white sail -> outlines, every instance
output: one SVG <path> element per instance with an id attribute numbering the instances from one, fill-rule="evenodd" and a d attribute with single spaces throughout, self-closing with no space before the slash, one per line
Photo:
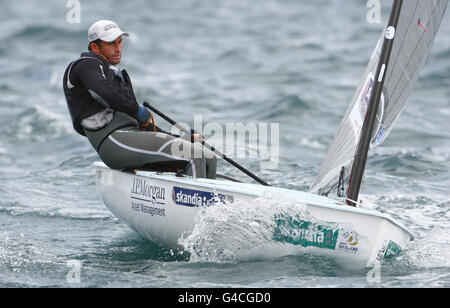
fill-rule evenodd
<path id="1" fill-rule="evenodd" d="M 433 44 L 449 0 L 405 0 L 403 4 L 398 25 L 395 31 L 395 39 L 388 68 L 385 74 L 384 86 L 371 145 L 372 149 L 379 145 L 385 140 L 407 102 L 411 94 L 420 72 L 428 56 Z M 357 147 L 369 100 L 379 60 L 380 53 L 385 35 L 392 35 L 391 29 L 386 30 L 382 34 L 374 51 L 361 81 L 349 106 L 336 136 L 330 146 L 327 156 L 310 188 L 310 192 L 326 195 L 338 186 L 338 182 L 348 177 Z"/>

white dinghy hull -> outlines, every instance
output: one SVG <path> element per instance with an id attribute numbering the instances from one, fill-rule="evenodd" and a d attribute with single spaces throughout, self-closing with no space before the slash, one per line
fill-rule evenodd
<path id="1" fill-rule="evenodd" d="M 145 238 L 162 243 L 168 246 L 177 246 L 180 238 L 189 234 L 193 231 L 198 218 L 205 206 L 229 206 L 247 204 L 267 194 L 282 195 L 284 200 L 292 200 L 298 208 L 298 214 L 287 216 L 281 213 L 273 215 L 272 232 L 272 243 L 295 247 L 296 254 L 303 252 L 336 257 L 357 264 L 368 264 L 397 254 L 406 247 L 413 237 L 407 229 L 393 219 L 383 213 L 347 206 L 332 199 L 298 191 L 252 184 L 237 183 L 229 181 L 185 178 L 151 172 L 126 173 L 110 169 L 102 163 L 95 163 L 97 187 L 104 203 L 113 214 Z"/>

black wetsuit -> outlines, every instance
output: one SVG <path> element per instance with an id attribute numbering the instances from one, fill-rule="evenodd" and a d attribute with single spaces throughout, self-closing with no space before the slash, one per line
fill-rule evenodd
<path id="1" fill-rule="evenodd" d="M 144 169 L 149 170 L 172 171 L 186 169 L 188 174 L 198 177 L 215 178 L 216 166 L 216 157 L 204 149 L 199 150 L 199 146 L 171 135 L 158 128 L 154 131 L 140 131 L 138 122 L 135 118 L 139 109 L 139 105 L 136 100 L 130 78 L 125 70 L 121 71 L 105 61 L 99 56 L 92 53 L 82 53 L 80 58 L 70 63 L 64 74 L 63 87 L 74 128 L 79 134 L 87 137 L 105 164 L 114 169 Z M 199 151 L 204 154 L 199 155 Z"/>

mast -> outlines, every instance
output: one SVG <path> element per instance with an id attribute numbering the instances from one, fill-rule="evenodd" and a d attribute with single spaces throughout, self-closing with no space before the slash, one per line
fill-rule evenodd
<path id="1" fill-rule="evenodd" d="M 394 1 L 389 20 L 377 70 L 376 77 L 370 98 L 368 109 L 361 133 L 351 172 L 347 194 L 347 205 L 356 206 L 354 202 L 358 200 L 362 179 L 367 160 L 368 152 L 379 106 L 382 94 L 385 74 L 388 66 L 397 27 L 401 11 L 403 0 L 392 0 Z"/>

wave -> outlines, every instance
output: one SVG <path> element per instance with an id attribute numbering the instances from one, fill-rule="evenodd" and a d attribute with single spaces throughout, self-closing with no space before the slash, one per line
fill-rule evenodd
<path id="1" fill-rule="evenodd" d="M 5 135 L 10 140 L 25 140 L 42 142 L 72 134 L 73 131 L 70 119 L 66 115 L 62 115 L 49 110 L 39 105 L 36 105 L 32 107 L 26 107 L 18 112 L 8 123 L 4 122 L 1 128 Z"/>
<path id="2" fill-rule="evenodd" d="M 448 284 L 448 275 L 450 267 L 450 241 L 447 235 L 450 230 L 450 227 L 434 227 L 421 237 L 412 242 L 408 248 L 401 253 L 394 259 L 383 261 L 380 265 L 380 284 L 375 286 L 386 287 L 413 286 L 419 288 L 423 287 L 427 288 L 432 287 L 446 287 Z"/>
<path id="3" fill-rule="evenodd" d="M 33 208 L 25 206 L 20 206 L 16 204 L 12 206 L 0 206 L 0 214 L 12 217 L 32 217 L 41 218 L 60 219 L 64 219 L 80 221 L 111 221 L 118 222 L 118 219 L 111 214 L 106 210 L 96 209 L 78 208 L 74 209 L 58 208 L 41 209 Z"/>
<path id="4" fill-rule="evenodd" d="M 380 196 L 376 197 L 372 200 L 372 204 L 377 204 L 378 210 L 391 212 L 402 221 L 407 223 L 413 231 L 421 237 L 424 232 L 428 232 L 432 228 L 436 226 L 446 227 L 448 222 L 450 222 L 450 214 L 448 211 L 450 208 L 450 204 L 447 195 L 440 196 L 433 192 L 429 193 L 425 192 L 412 192 L 405 194 L 395 194 L 384 196 Z"/>
<path id="5" fill-rule="evenodd" d="M 4 143 L 0 140 L 0 155 L 4 155 L 10 153 L 10 151 L 6 148 L 4 148 L 2 144 Z"/>
<path id="6" fill-rule="evenodd" d="M 396 155 L 386 154 L 382 155 L 378 154 L 374 154 L 371 158 L 369 163 L 372 170 L 380 169 L 385 173 L 414 178 L 419 178 L 422 176 L 436 176 L 447 171 L 444 169 L 436 161 L 418 153 L 401 153 Z"/>
<path id="7" fill-rule="evenodd" d="M 184 235 L 178 242 L 190 255 L 190 262 L 197 263 L 237 263 L 280 259 L 288 256 L 304 258 L 307 256 L 314 263 L 319 257 L 315 255 L 313 250 L 303 250 L 296 246 L 280 243 L 274 240 L 273 236 L 276 225 L 273 218 L 279 215 L 286 217 L 296 217 L 303 220 L 313 219 L 305 208 L 299 207 L 282 196 L 268 194 L 251 202 L 235 204 L 231 207 L 211 207 L 203 209 L 197 220 L 192 233 Z M 384 264 L 389 270 L 400 269 L 408 275 L 412 270 L 441 267 L 450 267 L 450 240 L 446 235 L 450 229 L 450 202 L 443 200 L 438 201 L 426 196 L 397 195 L 397 196 L 378 197 L 370 196 L 364 197 L 365 207 L 387 212 L 399 221 L 407 225 L 416 236 L 416 240 L 397 258 Z M 330 255 L 325 257 L 327 261 L 337 265 L 340 269 L 346 270 L 345 262 Z M 362 270 L 357 265 L 354 270 Z"/>
<path id="8" fill-rule="evenodd" d="M 190 254 L 190 263 L 239 263 L 253 261 L 268 261 L 290 256 L 305 258 L 305 260 L 309 258 L 316 263 L 324 258 L 330 260 L 331 264 L 337 263 L 343 269 L 346 265 L 339 257 L 335 257 L 331 254 L 323 256 L 323 252 L 318 256 L 314 247 L 303 248 L 303 247 L 278 241 L 273 238 L 279 227 L 276 217 L 283 219 L 307 220 L 314 224 L 318 221 L 308 213 L 305 207 L 281 195 L 266 193 L 265 195 L 248 202 L 235 203 L 231 206 L 216 206 L 203 209 L 198 217 L 192 233 L 182 236 L 178 243 Z M 332 224 L 331 228 L 339 228 L 343 226 L 336 224 Z"/>
<path id="9" fill-rule="evenodd" d="M 263 198 L 259 198 L 254 201 L 247 204 L 234 204 L 233 207 L 210 207 L 202 210 L 195 225 L 193 232 L 187 236 L 181 238 L 179 242 L 191 255 L 190 262 L 197 262 L 232 263 L 237 262 L 250 256 L 252 251 L 256 254 L 267 254 L 272 253 L 277 254 L 280 250 L 265 249 L 260 247 L 265 247 L 275 245 L 272 239 L 273 221 L 273 216 L 277 210 L 275 207 L 270 208 Z M 259 252 L 255 252 L 255 248 L 259 248 Z"/>
<path id="10" fill-rule="evenodd" d="M 86 36 L 85 31 L 75 31 L 49 25 L 29 25 L 15 32 L 10 34 L 6 39 L 14 39 L 14 41 L 20 42 L 24 40 L 27 41 L 43 41 L 54 42 L 56 38 L 60 39 L 69 38 L 72 40 L 77 37 L 82 37 Z"/>
<path id="11" fill-rule="evenodd" d="M 426 233 L 424 237 L 416 241 L 408 252 L 407 257 L 410 263 L 421 268 L 441 268 L 443 267 L 450 268 L 450 240 L 448 236 L 450 228 L 446 227 L 436 227 Z"/>
<path id="12" fill-rule="evenodd" d="M 66 162 L 61 163 L 58 167 L 43 170 L 27 171 L 19 175 L 4 177 L 0 178 L 0 194 L 2 198 L 0 201 L 0 214 L 13 218 L 22 217 L 34 217 L 54 219 L 85 220 L 112 220 L 117 221 L 115 217 L 106 209 L 97 194 L 95 187 L 95 171 L 89 167 L 93 162 L 88 163 L 85 158 L 76 160 L 78 159 L 69 158 Z M 74 164 L 70 163 L 71 160 L 75 160 Z M 84 167 L 78 167 L 81 163 Z"/>
<path id="13" fill-rule="evenodd" d="M 310 107 L 307 102 L 303 100 L 300 96 L 296 95 L 286 95 L 276 100 L 257 103 L 247 104 L 242 108 L 238 112 L 243 113 L 242 118 L 250 119 L 267 120 L 273 121 L 279 118 L 285 118 L 286 115 L 291 115 L 296 112 L 305 111 L 311 108 Z"/>

